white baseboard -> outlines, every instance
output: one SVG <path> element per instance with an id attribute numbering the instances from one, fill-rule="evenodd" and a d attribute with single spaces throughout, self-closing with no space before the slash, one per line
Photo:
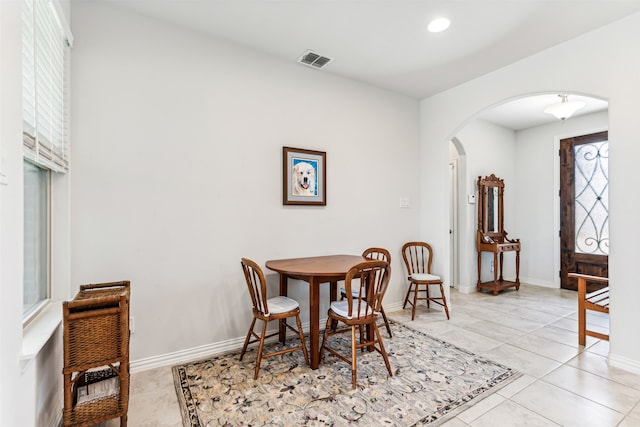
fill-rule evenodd
<path id="1" fill-rule="evenodd" d="M 131 361 L 130 366 L 130 372 L 134 373 L 156 368 L 181 364 L 241 349 L 244 342 L 245 336 L 227 340 L 165 354 Z M 385 304 L 385 312 L 392 312 L 402 309 L 402 302 L 395 302 L 397 303 Z M 309 321 L 302 324 L 304 333 L 309 332 Z M 320 319 L 321 329 L 326 322 L 326 317 Z M 268 333 L 275 332 L 275 329 L 268 331 Z"/>
<path id="2" fill-rule="evenodd" d="M 459 285 L 457 289 L 458 292 L 466 294 L 473 293 L 477 292 L 477 288 L 476 284 L 474 284 L 467 286 L 463 286 Z"/>
<path id="3" fill-rule="evenodd" d="M 175 365 L 204 358 L 209 356 L 213 356 L 242 348 L 245 337 L 242 337 L 214 343 L 174 352 L 137 360 L 130 362 L 130 373 L 140 372 L 160 367 Z"/>
<path id="4" fill-rule="evenodd" d="M 610 365 L 633 373 L 640 374 L 640 361 L 636 360 L 629 359 L 624 357 L 609 353 L 608 360 Z"/>
<path id="5" fill-rule="evenodd" d="M 131 361 L 130 366 L 131 373 L 139 372 L 161 367 L 177 365 L 218 355 L 233 351 L 240 350 L 244 344 L 245 336 L 205 345 L 147 358 Z M 307 322 L 302 324 L 304 333 L 309 332 L 309 323 Z M 324 325 L 326 318 L 320 319 L 320 325 Z M 267 335 L 276 331 L 275 328 L 267 331 Z M 275 337 L 266 341 L 276 341 Z"/>
<path id="6" fill-rule="evenodd" d="M 62 426 L 63 418 L 63 408 L 64 406 L 63 399 L 61 399 L 56 407 L 59 408 L 52 417 L 52 419 L 49 425 L 51 427 L 58 427 Z"/>
<path id="7" fill-rule="evenodd" d="M 396 311 L 402 310 L 403 302 L 404 301 L 398 301 L 400 302 L 396 302 L 388 304 L 383 304 L 384 309 L 386 313 L 390 313 Z"/>
<path id="8" fill-rule="evenodd" d="M 526 284 L 544 287 L 549 288 L 556 288 L 556 290 L 559 286 L 556 283 L 543 280 L 535 278 L 526 277 L 522 277 L 521 276 L 520 281 L 522 284 Z"/>

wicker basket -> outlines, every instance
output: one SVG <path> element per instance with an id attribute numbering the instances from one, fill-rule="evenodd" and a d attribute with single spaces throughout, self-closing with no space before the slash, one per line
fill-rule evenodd
<path id="1" fill-rule="evenodd" d="M 126 426 L 129 394 L 129 316 L 130 282 L 125 281 L 81 286 L 80 291 L 73 300 L 63 303 L 64 400 L 63 419 L 64 426 L 88 426 L 117 417 L 121 419 L 121 426 Z M 82 386 L 106 379 L 112 377 L 118 377 L 119 393 L 77 404 L 77 390 Z"/>

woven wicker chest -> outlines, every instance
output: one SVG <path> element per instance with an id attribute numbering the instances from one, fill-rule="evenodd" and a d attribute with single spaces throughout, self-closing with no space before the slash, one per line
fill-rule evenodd
<path id="1" fill-rule="evenodd" d="M 88 426 L 114 418 L 120 418 L 121 427 L 127 426 L 127 417 L 129 394 L 129 319 L 130 281 L 82 285 L 74 299 L 63 303 L 63 357 L 64 395 L 63 422 L 64 426 Z"/>

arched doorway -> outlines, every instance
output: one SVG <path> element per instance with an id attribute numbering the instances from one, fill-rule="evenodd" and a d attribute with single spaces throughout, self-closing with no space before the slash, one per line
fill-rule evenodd
<path id="1" fill-rule="evenodd" d="M 477 276 L 475 264 L 475 221 L 477 205 L 471 202 L 476 190 L 473 184 L 478 176 L 485 176 L 493 173 L 505 179 L 505 226 L 511 238 L 520 238 L 523 243 L 521 271 L 521 282 L 550 287 L 559 287 L 560 241 L 558 234 L 559 228 L 559 170 L 558 151 L 559 139 L 606 129 L 608 125 L 608 102 L 598 98 L 581 96 L 591 103 L 590 107 L 563 121 L 544 113 L 544 106 L 554 101 L 555 94 L 531 94 L 509 99 L 480 111 L 457 131 L 451 143 L 452 147 L 465 153 L 465 174 L 458 176 L 458 196 L 452 196 L 458 203 L 456 208 L 459 233 L 453 243 L 458 247 L 451 250 L 451 277 L 455 280 L 457 271 L 459 281 L 451 280 L 459 290 L 465 292 L 475 291 Z M 491 266 L 487 264 L 482 271 L 490 271 Z M 532 117 L 527 117 L 527 108 Z"/>

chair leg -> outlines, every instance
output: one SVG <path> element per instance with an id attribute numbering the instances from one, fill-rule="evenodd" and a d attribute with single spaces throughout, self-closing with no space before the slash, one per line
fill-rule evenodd
<path id="1" fill-rule="evenodd" d="M 431 307 L 430 306 L 430 300 L 429 289 L 429 285 L 425 285 L 426 299 L 427 308 Z"/>
<path id="2" fill-rule="evenodd" d="M 448 320 L 450 320 L 450 317 L 447 302 L 443 287 L 442 283 L 441 285 L 440 283 L 440 290 L 442 297 L 444 307 L 446 315 Z"/>
<path id="3" fill-rule="evenodd" d="M 367 330 L 366 325 L 360 325 L 358 326 L 359 330 L 360 340 L 360 344 L 362 344 L 366 343 L 369 339 L 368 331 Z M 363 353 L 369 349 L 370 347 L 366 346 L 362 346 L 364 347 L 361 347 L 361 352 Z"/>
<path id="4" fill-rule="evenodd" d="M 379 329 L 376 324 L 373 324 L 374 330 L 374 332 L 377 337 L 380 349 L 380 352 L 383 357 L 386 366 L 390 376 L 392 377 L 393 375 L 388 357 L 382 339 Z"/>
<path id="5" fill-rule="evenodd" d="M 282 318 L 284 319 L 280 319 L 279 322 L 280 330 L 284 330 L 285 331 L 284 334 L 283 339 L 281 343 L 284 347 L 286 344 L 286 333 L 287 329 L 286 324 L 287 326 L 286 319 L 287 318 Z"/>
<path id="6" fill-rule="evenodd" d="M 412 310 L 412 320 L 416 319 L 415 318 L 415 315 L 418 298 L 419 289 L 419 285 L 417 284 L 415 284 L 414 293 L 414 298 Z"/>
<path id="7" fill-rule="evenodd" d="M 386 316 L 384 309 L 381 306 L 381 314 L 383 318 L 385 325 L 390 339 L 392 336 L 390 325 Z"/>
<path id="8" fill-rule="evenodd" d="M 252 333 L 256 320 L 256 318 L 254 317 L 251 324 L 244 343 L 239 359 L 241 362 L 247 349 Z"/>
<path id="9" fill-rule="evenodd" d="M 324 331 L 322 343 L 320 349 L 319 355 L 319 359 L 322 360 L 326 342 L 327 339 L 329 334 L 330 327 L 333 323 L 331 318 L 329 317 L 327 320 L 326 326 Z"/>
<path id="10" fill-rule="evenodd" d="M 307 365 L 311 364 L 310 363 L 304 337 L 302 326 L 299 316 L 300 315 L 296 315 L 296 322 L 298 329 L 299 336 L 305 360 Z"/>
<path id="11" fill-rule="evenodd" d="M 409 296 L 411 292 L 413 285 L 413 283 L 411 282 L 409 282 L 409 286 L 407 291 L 403 305 L 403 309 L 405 308 L 407 303 L 409 299 Z"/>
<path id="12" fill-rule="evenodd" d="M 357 356 L 356 343 L 356 327 L 355 325 L 351 327 L 351 333 L 352 337 L 351 342 L 352 346 L 351 350 L 352 362 L 352 388 L 355 389 L 357 388 L 357 365 L 356 360 Z"/>
<path id="13" fill-rule="evenodd" d="M 259 371 L 262 358 L 262 354 L 264 346 L 264 342 L 266 331 L 268 321 L 263 321 L 262 333 L 261 333 L 259 346 L 257 355 L 254 379 L 255 380 L 257 379 Z"/>

